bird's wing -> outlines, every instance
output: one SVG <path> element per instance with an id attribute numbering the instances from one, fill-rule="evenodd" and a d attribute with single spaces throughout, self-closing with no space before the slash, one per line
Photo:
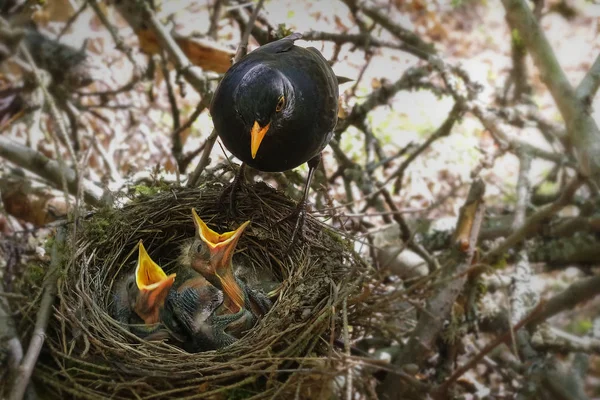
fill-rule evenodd
<path id="1" fill-rule="evenodd" d="M 267 44 L 260 47 L 256 51 L 270 53 L 279 53 L 289 51 L 294 45 L 295 41 L 302 38 L 302 34 L 297 32 L 296 32 L 281 39 Z"/>

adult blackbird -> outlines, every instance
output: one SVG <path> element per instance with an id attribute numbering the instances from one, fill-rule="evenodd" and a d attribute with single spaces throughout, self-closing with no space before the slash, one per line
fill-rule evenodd
<path id="1" fill-rule="evenodd" d="M 152 260 L 140 240 L 138 244 L 138 259 L 134 273 L 129 276 L 118 284 L 114 293 L 113 309 L 115 319 L 129 327 L 130 331 L 140 337 L 146 338 L 160 329 L 160 314 L 170 289 L 174 282 L 177 274 L 166 275 L 162 268 Z"/>
<path id="2" fill-rule="evenodd" d="M 293 215 L 299 216 L 292 237 L 292 243 L 303 225 L 306 214 L 306 200 L 314 172 L 319 163 L 321 152 L 330 140 L 337 121 L 338 105 L 338 81 L 327 61 L 317 49 L 294 46 L 294 41 L 303 37 L 298 32 L 281 39 L 262 46 L 247 55 L 229 69 L 215 91 L 210 108 L 215 128 L 226 148 L 243 162 L 241 167 L 230 189 L 230 205 L 232 209 L 235 201 L 235 193 L 246 164 L 261 171 L 272 172 L 286 171 L 308 161 L 309 171 L 302 199 Z"/>

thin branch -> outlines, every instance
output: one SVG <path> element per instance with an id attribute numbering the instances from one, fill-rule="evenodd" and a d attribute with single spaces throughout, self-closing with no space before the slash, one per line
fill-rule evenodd
<path id="1" fill-rule="evenodd" d="M 367 33 L 352 34 L 348 33 L 336 33 L 316 31 L 311 30 L 303 33 L 302 36 L 303 40 L 312 41 L 330 41 L 339 45 L 350 43 L 363 48 L 372 46 L 375 47 L 384 47 L 408 51 L 406 44 L 400 44 L 379 39 Z"/>
<path id="2" fill-rule="evenodd" d="M 62 177 L 64 176 L 70 194 L 76 195 L 77 191 L 77 176 L 73 170 L 62 166 L 56 161 L 49 159 L 41 153 L 24 146 L 15 143 L 4 137 L 0 136 L 0 155 L 9 161 L 38 175 L 52 183 L 54 187 L 61 188 Z M 104 204 L 102 189 L 90 182 L 84 179 L 83 183 L 84 199 L 87 204 L 99 207 Z"/>
<path id="3" fill-rule="evenodd" d="M 56 296 L 57 284 L 60 270 L 63 266 L 65 258 L 64 250 L 65 252 L 66 229 L 62 226 L 58 230 L 52 250 L 52 260 L 43 284 L 43 293 L 32 336 L 25 356 L 16 375 L 10 390 L 9 400 L 21 400 L 24 395 L 46 337 L 46 329 L 52 313 L 52 308 Z"/>
<path id="4" fill-rule="evenodd" d="M 566 75 L 560 65 L 543 31 L 525 0 L 501 0 L 506 10 L 507 19 L 512 29 L 516 29 L 532 57 L 534 62 L 538 69 L 542 80 L 549 90 L 566 124 L 568 133 L 576 149 L 581 173 L 587 177 L 591 177 L 596 184 L 600 184 L 600 130 L 591 115 L 587 112 L 587 108 L 582 106 L 582 102 L 576 91 L 571 85 Z M 595 80 L 592 76 L 589 80 Z"/>
<path id="5" fill-rule="evenodd" d="M 586 104 L 591 104 L 592 100 L 597 92 L 600 85 L 600 54 L 599 54 L 591 68 L 588 71 L 585 76 L 581 81 L 576 90 L 576 94 L 578 98 L 582 100 Z"/>
<path id="6" fill-rule="evenodd" d="M 369 5 L 365 2 L 359 2 L 356 0 L 342 0 L 348 7 L 352 11 L 360 10 L 361 11 L 370 18 L 382 26 L 396 37 L 407 45 L 406 50 L 408 53 L 412 54 L 421 59 L 427 59 L 436 53 L 433 44 L 427 43 L 421 39 L 418 35 L 401 26 L 377 8 Z"/>
<path id="7" fill-rule="evenodd" d="M 257 17 L 263 5 L 264 0 L 259 0 L 258 4 L 254 8 L 253 12 L 248 23 L 245 28 L 235 55 L 233 63 L 234 64 L 247 54 L 247 50 L 249 38 L 255 23 Z"/>
<path id="8" fill-rule="evenodd" d="M 196 187 L 199 183 L 201 174 L 209 162 L 209 158 L 215 143 L 218 136 L 217 131 L 213 129 L 212 133 L 209 136 L 203 146 L 204 147 L 200 162 L 198 164 L 192 174 L 190 175 L 187 186 L 190 187 Z M 242 37 L 234 58 L 233 63 L 234 64 L 240 60 L 246 54 L 249 37 L 259 12 L 265 0 L 259 0 L 259 2 L 255 8 Z"/>
<path id="9" fill-rule="evenodd" d="M 394 194 L 398 194 L 401 190 L 404 173 L 410 164 L 424 151 L 434 142 L 441 138 L 449 135 L 454 125 L 460 118 L 463 112 L 463 108 L 459 103 L 455 103 L 447 118 L 433 134 L 404 160 L 397 170 L 392 173 L 386 180 L 386 183 L 396 178 L 394 190 Z"/>
<path id="10" fill-rule="evenodd" d="M 218 136 L 217 131 L 213 129 L 213 130 L 203 145 L 204 149 L 200 160 L 198 164 L 192 174 L 190 174 L 187 185 L 189 187 L 197 187 L 200 181 L 200 177 L 202 173 L 208 164 L 210 160 L 210 153 L 211 153 Z"/>
<path id="11" fill-rule="evenodd" d="M 108 19 L 100 7 L 96 0 L 87 0 L 87 2 L 92 8 L 102 23 L 108 30 L 115 43 L 115 47 L 120 51 L 124 53 L 133 66 L 135 71 L 136 71 L 136 75 L 141 76 L 141 70 L 134 59 L 132 49 L 126 45 L 124 40 L 118 33 L 117 29 L 108 21 Z"/>
<path id="12" fill-rule="evenodd" d="M 223 7 L 225 0 L 215 0 L 210 18 L 210 24 L 207 32 L 207 36 L 213 38 L 211 39 L 216 40 L 218 35 L 218 27 L 220 19 L 222 15 Z"/>
<path id="13" fill-rule="evenodd" d="M 169 56 L 170 61 L 174 64 L 178 72 L 182 74 L 188 83 L 203 97 L 207 90 L 207 84 L 205 76 L 203 76 L 201 68 L 194 66 L 187 57 L 181 48 L 177 44 L 172 36 L 158 19 L 153 11 L 147 2 L 140 2 L 139 4 L 144 15 L 145 20 L 150 28 L 156 36 L 160 43 L 162 48 L 166 51 Z"/>

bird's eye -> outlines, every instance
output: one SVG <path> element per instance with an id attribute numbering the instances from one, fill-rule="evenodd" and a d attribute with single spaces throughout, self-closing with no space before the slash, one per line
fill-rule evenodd
<path id="1" fill-rule="evenodd" d="M 201 243 L 199 244 L 198 244 L 196 249 L 197 253 L 201 253 L 203 250 L 203 244 Z"/>
<path id="2" fill-rule="evenodd" d="M 134 282 L 135 281 L 131 280 L 127 283 L 127 288 L 130 289 L 132 289 L 134 284 Z"/>
<path id="3" fill-rule="evenodd" d="M 275 111 L 278 112 L 279 112 L 284 108 L 285 104 L 285 98 L 284 96 L 280 96 L 277 104 L 276 107 Z"/>

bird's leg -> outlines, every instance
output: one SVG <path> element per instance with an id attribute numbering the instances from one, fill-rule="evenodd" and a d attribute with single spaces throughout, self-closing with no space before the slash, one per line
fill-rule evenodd
<path id="1" fill-rule="evenodd" d="M 305 187 L 304 190 L 303 195 L 295 210 L 285 217 L 276 222 L 280 223 L 286 220 L 296 217 L 296 222 L 289 247 L 292 247 L 299 236 L 303 236 L 303 232 L 307 211 L 307 200 L 314 174 L 321 160 L 321 152 L 318 155 L 312 158 L 307 162 L 309 169 Z"/>
<path id="2" fill-rule="evenodd" d="M 231 216 L 235 215 L 236 195 L 241 185 L 245 175 L 245 170 L 246 164 L 242 163 L 239 168 L 236 174 L 232 183 L 225 187 L 223 191 L 219 197 L 219 205 L 228 204 L 228 211 Z"/>

